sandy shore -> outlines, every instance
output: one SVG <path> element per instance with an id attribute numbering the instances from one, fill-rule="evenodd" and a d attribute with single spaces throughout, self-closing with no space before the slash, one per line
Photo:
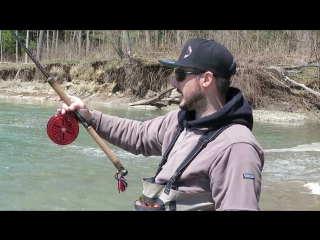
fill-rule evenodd
<path id="1" fill-rule="evenodd" d="M 315 113 L 304 113 L 286 112 L 280 111 L 258 110 L 253 110 L 254 121 L 261 122 L 265 122 L 275 124 L 304 124 L 308 122 L 315 121 L 320 121 L 320 120 Z M 129 106 L 130 98 L 126 97 L 120 97 L 115 95 L 111 97 L 108 97 L 104 95 L 83 95 L 79 97 L 89 104 L 96 105 L 112 107 L 136 108 L 155 109 L 155 107 L 149 106 Z M 52 91 L 49 93 L 36 95 L 31 93 L 24 94 L 14 93 L 9 92 L 0 90 L 0 98 L 13 99 L 29 99 L 43 102 L 44 101 L 57 101 L 58 98 L 56 93 Z M 167 111 L 180 108 L 177 105 L 172 105 L 161 109 Z"/>

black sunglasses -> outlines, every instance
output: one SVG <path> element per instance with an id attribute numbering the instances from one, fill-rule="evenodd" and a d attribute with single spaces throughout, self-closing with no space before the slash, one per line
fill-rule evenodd
<path id="1" fill-rule="evenodd" d="M 185 71 L 181 69 L 176 69 L 175 72 L 175 79 L 179 82 L 181 82 L 185 80 L 186 76 L 186 75 L 191 74 L 200 74 L 205 72 L 203 71 L 199 71 L 201 70 L 195 71 Z"/>

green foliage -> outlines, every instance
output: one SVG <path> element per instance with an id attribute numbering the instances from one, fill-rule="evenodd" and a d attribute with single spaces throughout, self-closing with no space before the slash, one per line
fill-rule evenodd
<path id="1" fill-rule="evenodd" d="M 16 42 L 14 38 L 9 30 L 2 30 L 1 33 L 2 40 L 2 44 L 3 50 L 10 54 L 14 54 L 15 52 Z"/>
<path id="2" fill-rule="evenodd" d="M 1 31 L 2 39 L 2 45 L 3 49 L 7 54 L 11 54 L 13 55 L 15 54 L 16 46 L 16 41 L 14 37 L 11 33 L 10 30 L 3 30 Z M 31 49 L 36 49 L 37 45 L 37 39 L 33 39 L 29 33 L 29 39 L 28 48 Z M 27 30 L 18 30 L 18 36 L 24 44 L 26 44 L 26 40 Z M 16 33 L 16 30 L 12 30 Z"/>

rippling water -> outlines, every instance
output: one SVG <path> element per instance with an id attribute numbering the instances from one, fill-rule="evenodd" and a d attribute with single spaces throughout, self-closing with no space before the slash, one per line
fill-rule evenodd
<path id="1" fill-rule="evenodd" d="M 46 127 L 48 120 L 54 115 L 60 103 L 52 102 L 16 99 L 0 99 L 0 201 L 0 210 L 133 210 L 133 202 L 142 192 L 141 177 L 153 176 L 157 167 L 160 157 L 147 157 L 137 156 L 126 152 L 108 143 L 107 144 L 123 165 L 129 172 L 126 178 L 130 184 L 124 193 L 118 192 L 116 179 L 114 177 L 116 169 L 105 154 L 81 125 L 78 138 L 72 143 L 64 146 L 54 144 L 47 136 Z M 265 151 L 266 159 L 263 175 L 263 182 L 260 206 L 262 210 L 320 210 L 320 162 L 319 158 L 320 144 L 320 127 L 312 124 L 297 125 L 256 123 L 253 132 Z M 117 116 L 144 120 L 167 113 L 162 110 L 115 108 L 94 104 L 94 108 Z"/>

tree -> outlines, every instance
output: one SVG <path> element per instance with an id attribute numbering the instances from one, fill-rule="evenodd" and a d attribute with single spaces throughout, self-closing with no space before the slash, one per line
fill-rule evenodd
<path id="1" fill-rule="evenodd" d="M 18 56 L 19 58 L 18 54 L 19 44 L 17 40 L 16 42 L 16 63 L 18 63 Z M 16 30 L 16 35 L 19 36 L 18 34 L 18 30 Z"/>
<path id="2" fill-rule="evenodd" d="M 182 43 L 183 41 L 181 35 L 182 35 L 181 32 L 183 30 L 178 30 L 176 31 L 177 43 L 178 48 Z"/>
<path id="3" fill-rule="evenodd" d="M 2 64 L 3 60 L 3 51 L 2 48 L 3 50 L 2 43 L 2 30 L 0 30 L 0 49 L 1 61 Z"/>
<path id="4" fill-rule="evenodd" d="M 59 30 L 56 30 L 56 34 L 55 47 L 55 56 L 57 56 L 58 49 L 59 35 Z"/>
<path id="5" fill-rule="evenodd" d="M 89 55 L 90 43 L 90 30 L 87 30 L 86 37 L 86 55 L 88 56 Z"/>
<path id="6" fill-rule="evenodd" d="M 159 30 L 155 30 L 155 49 L 158 50 L 159 46 Z"/>
<path id="7" fill-rule="evenodd" d="M 46 42 L 47 48 L 47 59 L 49 59 L 49 30 L 47 30 L 47 44 Z"/>
<path id="8" fill-rule="evenodd" d="M 122 30 L 122 48 L 125 53 L 130 54 L 131 52 L 131 45 L 129 35 L 129 31 L 127 30 Z"/>
<path id="9" fill-rule="evenodd" d="M 107 36 L 113 47 L 117 53 L 121 60 L 122 59 L 123 59 L 124 54 L 122 49 L 120 48 L 122 47 L 117 46 L 117 44 L 115 40 L 112 35 L 110 30 L 107 30 L 106 32 Z"/>
<path id="10" fill-rule="evenodd" d="M 146 45 L 148 50 L 151 50 L 151 43 L 150 34 L 150 30 L 145 30 Z"/>
<path id="11" fill-rule="evenodd" d="M 82 50 L 81 52 L 82 48 L 82 30 L 79 30 L 78 33 L 78 47 L 79 55 L 81 58 L 81 54 Z"/>
<path id="12" fill-rule="evenodd" d="M 29 43 L 29 30 L 27 30 L 26 42 L 26 46 L 28 49 Z M 25 63 L 29 62 L 28 61 L 28 55 L 29 54 L 25 53 Z"/>
<path id="13" fill-rule="evenodd" d="M 44 30 L 40 30 L 39 39 L 38 38 L 37 53 L 36 57 L 40 62 L 42 55 L 43 42 L 44 38 Z"/>
<path id="14" fill-rule="evenodd" d="M 166 42 L 167 32 L 166 30 L 163 30 L 162 42 L 161 43 L 161 48 L 164 49 L 165 47 Z"/>
<path id="15" fill-rule="evenodd" d="M 54 53 L 54 48 L 55 36 L 55 32 L 56 31 L 52 30 L 52 37 L 51 50 L 52 56 L 50 57 L 54 57 L 55 56 Z"/>

